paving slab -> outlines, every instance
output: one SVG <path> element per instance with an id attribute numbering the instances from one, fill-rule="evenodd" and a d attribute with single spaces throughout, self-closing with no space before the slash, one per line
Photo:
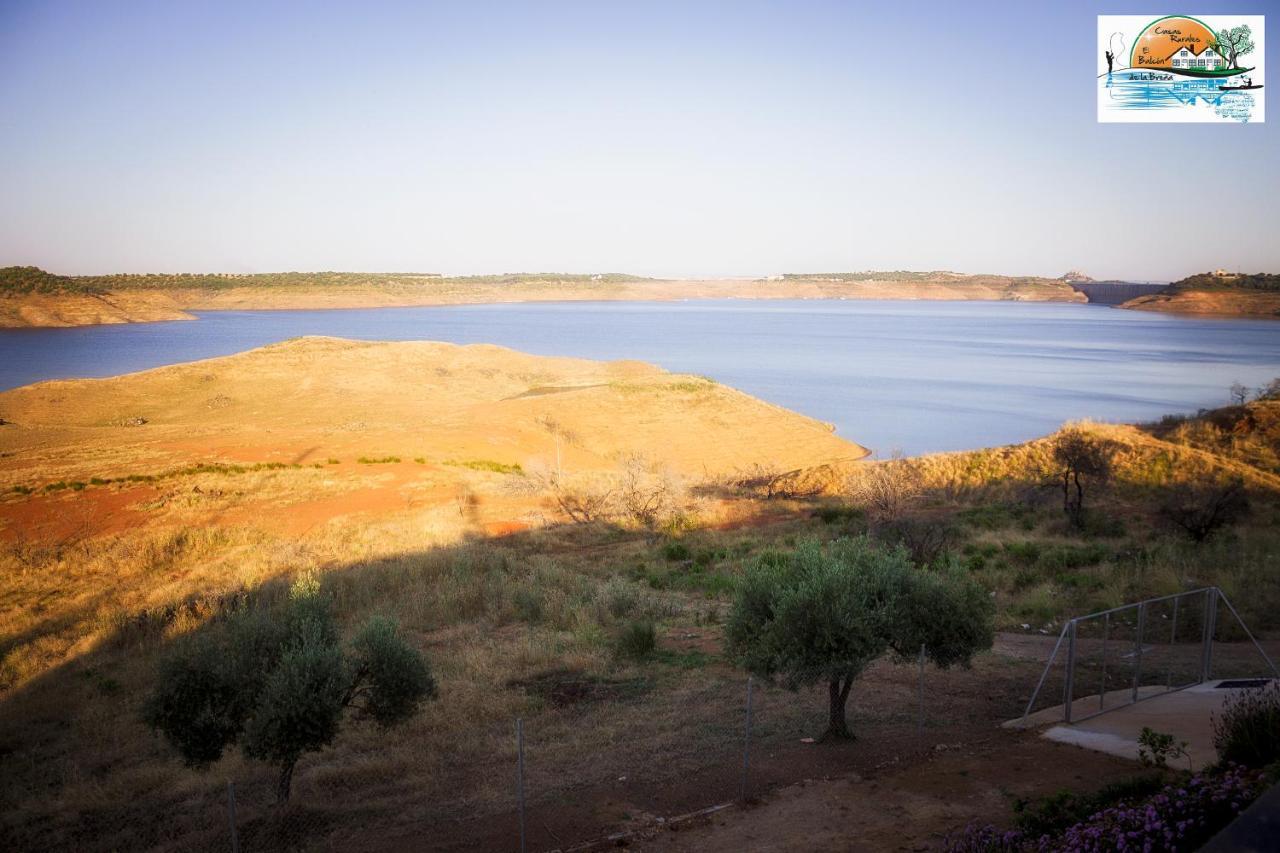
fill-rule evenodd
<path id="1" fill-rule="evenodd" d="M 1179 741 L 1187 742 L 1187 757 L 1177 762 L 1187 761 L 1191 769 L 1199 769 L 1216 762 L 1217 756 L 1214 748 L 1212 722 L 1215 715 L 1220 713 L 1225 699 L 1243 688 L 1225 688 L 1218 686 L 1231 679 L 1218 679 L 1171 692 L 1164 692 L 1159 686 L 1139 690 L 1139 702 L 1121 705 L 1132 699 L 1132 691 L 1111 691 L 1102 703 L 1097 695 L 1077 700 L 1072 705 L 1073 718 L 1080 720 L 1069 725 L 1063 722 L 1065 706 L 1050 708 L 1028 717 L 1025 725 L 1021 719 L 1006 723 L 1010 727 L 1034 727 L 1053 723 L 1041 735 L 1046 738 L 1137 761 L 1139 748 L 1138 740 L 1144 727 L 1173 736 Z M 1084 720 L 1079 718 L 1096 713 L 1100 707 L 1112 709 Z"/>

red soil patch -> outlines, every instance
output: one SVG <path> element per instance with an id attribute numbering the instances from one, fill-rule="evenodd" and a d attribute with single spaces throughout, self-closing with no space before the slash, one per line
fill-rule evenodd
<path id="1" fill-rule="evenodd" d="M 513 535 L 530 529 L 528 524 L 514 521 L 498 521 L 484 524 L 483 528 L 486 534 L 491 537 L 501 537 Z"/>
<path id="2" fill-rule="evenodd" d="M 33 496 L 25 500 L 0 505 L 0 540 L 12 542 L 22 538 L 56 541 L 82 536 L 118 534 L 144 525 L 148 519 L 147 513 L 133 507 L 137 504 L 156 497 L 158 493 L 152 486 L 122 489 L 90 488 L 80 492 L 69 492 Z"/>

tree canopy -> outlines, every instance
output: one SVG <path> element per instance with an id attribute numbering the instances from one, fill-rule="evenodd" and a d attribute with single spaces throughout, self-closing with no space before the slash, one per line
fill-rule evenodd
<path id="1" fill-rule="evenodd" d="M 184 639 L 161 663 L 155 688 L 144 705 L 144 720 L 175 747 L 189 766 L 203 768 L 218 760 L 229 746 L 238 742 L 247 757 L 276 764 L 281 771 L 276 792 L 280 801 L 288 800 L 294 768 L 302 754 L 320 750 L 334 740 L 348 711 L 386 727 L 400 723 L 415 713 L 423 700 L 436 696 L 436 684 L 424 659 L 401 638 L 393 622 L 377 616 L 367 622 L 344 648 L 328 601 L 313 578 L 305 577 L 294 584 L 283 617 L 258 609 L 246 609 L 232 615 L 226 622 Z"/>
<path id="2" fill-rule="evenodd" d="M 1257 47 L 1252 40 L 1252 34 L 1250 26 L 1246 24 L 1233 28 L 1220 30 L 1216 37 L 1218 49 L 1229 62 L 1230 66 L 1234 68 L 1239 68 L 1239 57 L 1250 53 Z"/>
<path id="3" fill-rule="evenodd" d="M 954 566 L 932 571 L 915 569 L 903 549 L 884 550 L 862 537 L 837 541 L 825 549 L 815 542 L 806 543 L 792 553 L 764 555 L 748 568 L 727 624 L 728 649 L 748 671 L 792 689 L 827 682 L 829 690 L 829 723 L 824 737 L 851 738 L 846 715 L 847 700 L 854 680 L 873 662 L 889 653 L 900 659 L 915 658 L 923 645 L 927 658 L 940 667 L 968 665 L 973 654 L 992 645 L 992 604 L 986 592 Z"/>

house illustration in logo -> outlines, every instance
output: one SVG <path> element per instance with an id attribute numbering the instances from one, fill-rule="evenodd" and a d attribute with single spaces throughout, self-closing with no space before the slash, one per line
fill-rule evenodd
<path id="1" fill-rule="evenodd" d="M 1227 60 L 1223 57 L 1212 47 L 1206 46 L 1198 54 L 1188 47 L 1182 47 L 1167 59 L 1172 69 L 1191 69 L 1215 71 L 1227 67 Z"/>
<path id="2" fill-rule="evenodd" d="M 1195 78 L 1225 78 L 1254 70 L 1240 65 L 1239 58 L 1254 49 L 1248 26 L 1217 31 L 1197 18 L 1181 14 L 1156 19 L 1145 26 L 1134 41 L 1130 53 L 1130 68 L 1136 70 L 1157 70 Z"/>

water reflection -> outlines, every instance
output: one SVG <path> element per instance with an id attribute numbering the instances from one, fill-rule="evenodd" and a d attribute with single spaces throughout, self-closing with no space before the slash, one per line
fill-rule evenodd
<path id="1" fill-rule="evenodd" d="M 1238 85 L 1237 78 L 1189 79 L 1169 74 L 1129 71 L 1106 75 L 1102 81 L 1115 108 L 1126 110 L 1155 110 L 1196 108 L 1213 110 L 1218 117 L 1245 123 L 1252 117 L 1255 101 L 1253 93 L 1248 91 L 1224 91 L 1221 87 L 1225 85 Z"/>

